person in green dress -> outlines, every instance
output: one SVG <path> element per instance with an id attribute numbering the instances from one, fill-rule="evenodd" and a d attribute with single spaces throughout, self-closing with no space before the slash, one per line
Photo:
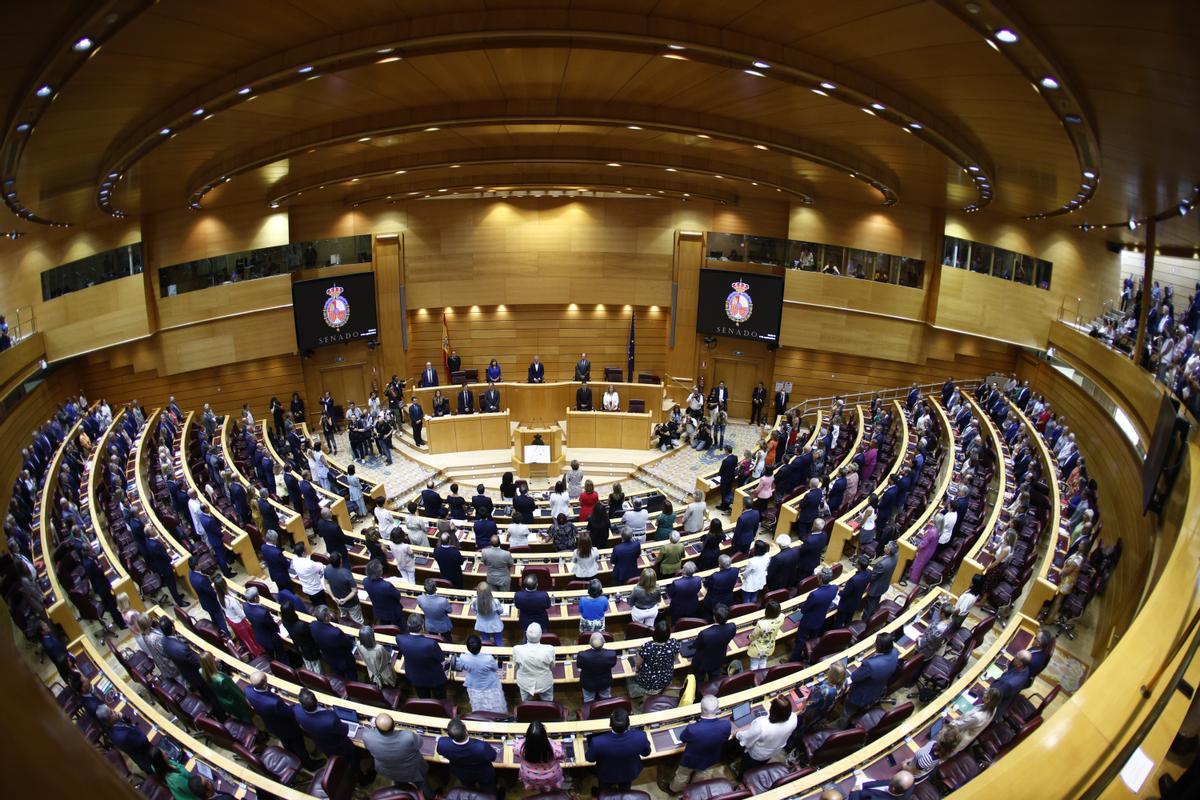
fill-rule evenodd
<path id="1" fill-rule="evenodd" d="M 168 758 L 161 749 L 153 748 L 151 755 L 152 772 L 167 788 L 170 792 L 173 800 L 202 800 L 188 787 L 191 776 L 182 764 Z"/>
<path id="2" fill-rule="evenodd" d="M 201 671 L 205 680 L 211 687 L 222 710 L 237 720 L 246 723 L 253 723 L 252 713 L 247 704 L 241 689 L 229 676 L 219 669 L 216 660 L 212 653 L 206 652 L 200 656 Z"/>
<path id="3" fill-rule="evenodd" d="M 660 576 L 664 578 L 676 575 L 682 570 L 685 548 L 680 541 L 681 537 L 678 531 L 671 531 L 669 543 L 659 548 L 659 557 L 656 565 L 659 571 Z"/>
<path id="4" fill-rule="evenodd" d="M 674 528 L 676 517 L 672 503 L 668 500 L 664 500 L 664 504 L 660 513 L 655 520 L 655 540 L 664 541 L 669 538 Z"/>

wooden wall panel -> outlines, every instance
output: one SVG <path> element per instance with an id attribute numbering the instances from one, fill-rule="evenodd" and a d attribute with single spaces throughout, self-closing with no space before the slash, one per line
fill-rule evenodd
<path id="1" fill-rule="evenodd" d="M 1069 429 L 1075 433 L 1077 442 L 1091 475 L 1097 482 L 1104 543 L 1109 547 L 1119 538 L 1123 544 L 1122 557 L 1107 586 L 1104 596 L 1097 599 L 1099 610 L 1093 656 L 1102 657 L 1126 629 L 1135 613 L 1153 565 L 1155 542 L 1155 518 L 1142 514 L 1141 460 L 1108 413 L 1098 405 L 1075 383 L 1043 361 L 1022 355 L 1018 368 L 1018 377 L 1030 380 L 1032 386 L 1045 395 L 1057 413 L 1065 415 Z"/>
<path id="2" fill-rule="evenodd" d="M 297 349 L 292 307 L 287 307 L 247 314 L 165 331 L 157 335 L 162 354 L 163 373 L 172 374 L 280 355 L 295 353 Z"/>
<path id="3" fill-rule="evenodd" d="M 872 206 L 822 198 L 819 203 L 811 206 L 793 204 L 790 214 L 787 238 L 825 244 L 838 245 L 933 261 L 940 253 L 931 252 L 929 232 L 935 229 L 940 218 L 939 213 L 929 208 L 911 204 L 900 204 L 892 207 Z"/>
<path id="4" fill-rule="evenodd" d="M 594 305 L 581 305 L 577 310 L 556 306 L 520 306 L 504 310 L 490 307 L 479 310 L 454 309 L 446 316 L 450 343 L 462 359 L 464 368 L 479 368 L 481 380 L 490 358 L 497 359 L 507 380 L 525 381 L 527 367 L 535 353 L 546 363 L 546 380 L 569 380 L 581 352 L 588 352 L 594 380 L 601 381 L 605 366 L 625 368 L 631 310 L 618 306 L 597 310 Z M 636 312 L 636 371 L 662 375 L 665 369 L 666 325 L 670 315 L 668 309 L 637 307 Z M 441 309 L 431 309 L 410 314 L 409 378 L 414 379 L 428 360 L 444 375 L 441 346 Z"/>
<path id="5" fill-rule="evenodd" d="M 922 320 L 926 291 L 920 289 L 792 269 L 788 269 L 785 276 L 785 300 L 826 307 L 848 309 L 858 312 L 869 312 L 915 320 Z"/>
<path id="6" fill-rule="evenodd" d="M 47 359 L 55 361 L 148 335 L 150 328 L 141 275 L 134 275 L 61 296 L 39 305 L 37 311 L 37 326 L 44 334 Z"/>
<path id="7" fill-rule="evenodd" d="M 1181 314 L 1186 310 L 1188 297 L 1196 293 L 1195 285 L 1200 282 L 1200 259 L 1157 255 L 1154 260 L 1154 279 L 1164 288 L 1168 286 L 1174 288 L 1176 313 Z M 1144 275 L 1144 253 L 1125 251 L 1120 254 L 1120 274 L 1113 285 L 1103 287 L 1118 308 L 1121 289 L 1120 281 L 1127 276 L 1133 279 L 1135 288 Z M 1091 320 L 1085 319 L 1085 323 Z"/>
<path id="8" fill-rule="evenodd" d="M 261 202 L 229 206 L 217 206 L 200 213 L 185 209 L 162 212 L 147 218 L 144 226 L 147 266 L 149 270 L 199 259 L 268 246 L 287 244 L 289 240 L 289 222 L 287 211 L 270 209 Z"/>
<path id="9" fill-rule="evenodd" d="M 384 238 L 375 238 L 373 257 L 376 286 L 376 299 L 379 339 L 381 346 L 381 369 L 388 375 L 406 372 L 406 356 L 403 344 L 403 327 L 406 321 L 404 311 L 401 305 L 401 288 L 404 282 L 403 263 L 403 244 L 400 236 L 391 236 Z"/>
<path id="10" fill-rule="evenodd" d="M 164 405 L 169 395 L 174 395 L 179 406 L 186 411 L 198 409 L 208 401 L 218 413 L 239 413 L 243 403 L 249 402 L 256 417 L 261 419 L 266 412 L 270 397 L 278 396 L 286 405 L 293 391 L 304 391 L 304 376 L 300 357 L 293 355 L 284 355 L 175 374 L 161 375 L 152 371 L 136 371 L 130 366 L 114 366 L 105 354 L 97 354 L 82 360 L 79 371 L 79 380 L 90 399 L 103 397 L 115 404 L 137 399 L 149 410 Z"/>
<path id="11" fill-rule="evenodd" d="M 265 278 L 222 285 L 170 297 L 162 297 L 157 300 L 160 328 L 168 328 L 248 312 L 291 305 L 291 275 L 278 275 Z"/>

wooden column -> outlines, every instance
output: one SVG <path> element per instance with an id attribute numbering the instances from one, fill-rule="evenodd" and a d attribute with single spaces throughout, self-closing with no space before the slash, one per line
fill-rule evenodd
<path id="1" fill-rule="evenodd" d="M 404 377 L 407 371 L 403 337 L 403 327 L 406 322 L 402 301 L 403 281 L 401 237 L 397 234 L 380 234 L 375 237 L 373 260 L 376 285 L 380 348 L 379 363 L 381 388 L 395 374 Z"/>
<path id="2" fill-rule="evenodd" d="M 1154 254 L 1156 246 L 1156 222 L 1152 217 L 1147 223 L 1145 256 L 1144 257 L 1143 292 L 1134 353 L 1134 364 L 1140 364 L 1146 340 L 1148 316 L 1151 302 L 1151 289 L 1153 276 Z"/>
<path id="3" fill-rule="evenodd" d="M 668 323 L 665 383 L 670 384 L 669 376 L 696 380 L 697 356 L 696 309 L 698 297 L 699 272 L 704 260 L 704 239 L 702 234 L 676 231 L 672 276 L 672 294 L 671 319 Z"/>

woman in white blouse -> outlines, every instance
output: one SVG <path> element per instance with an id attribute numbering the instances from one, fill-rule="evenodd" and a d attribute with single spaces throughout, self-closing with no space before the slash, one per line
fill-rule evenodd
<path id="1" fill-rule="evenodd" d="M 619 411 L 619 395 L 611 383 L 603 394 L 602 405 L 603 410 L 608 411 Z"/>
<path id="2" fill-rule="evenodd" d="M 549 495 L 548 498 L 550 505 L 550 519 L 557 519 L 559 513 L 571 518 L 570 497 L 566 490 L 564 481 L 561 480 L 556 482 L 554 489 Z"/>
<path id="3" fill-rule="evenodd" d="M 522 522 L 518 521 L 514 521 L 507 527 L 508 539 L 508 544 L 510 548 L 515 547 L 527 547 L 529 542 L 529 528 Z"/>
<path id="4" fill-rule="evenodd" d="M 751 551 L 752 555 L 745 563 L 741 578 L 743 603 L 756 603 L 758 593 L 765 587 L 768 566 L 770 559 L 768 543 L 759 539 L 753 545 Z"/>
<path id="5" fill-rule="evenodd" d="M 790 701 L 785 697 L 776 697 L 771 703 L 768 714 L 756 718 L 752 724 L 738 732 L 736 736 L 744 751 L 741 767 L 741 775 L 749 769 L 769 762 L 782 751 L 797 725 L 797 718 L 792 709 Z"/>

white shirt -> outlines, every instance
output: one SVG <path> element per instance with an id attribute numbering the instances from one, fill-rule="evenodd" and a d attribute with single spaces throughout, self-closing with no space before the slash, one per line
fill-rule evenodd
<path id="1" fill-rule="evenodd" d="M 415 558 L 410 545 L 406 543 L 391 543 L 392 554 L 398 569 L 402 572 L 415 569 Z"/>
<path id="2" fill-rule="evenodd" d="M 757 717 L 751 725 L 736 734 L 738 740 L 746 750 L 746 754 L 755 761 L 766 761 L 782 749 L 797 726 L 797 717 L 793 712 L 784 723 L 771 723 L 768 716 Z"/>
<path id="3" fill-rule="evenodd" d="M 553 674 L 552 669 L 555 659 L 554 647 L 550 645 L 526 643 L 513 647 L 513 659 L 516 671 L 516 681 L 519 688 L 529 694 L 534 694 L 550 691 L 553 687 Z"/>
<path id="4" fill-rule="evenodd" d="M 565 514 L 569 519 L 571 515 L 570 500 L 569 494 L 565 491 L 561 493 L 550 493 L 549 500 L 552 519 L 556 519 L 560 513 Z"/>
<path id="5" fill-rule="evenodd" d="M 957 512 L 952 509 L 944 513 L 941 527 L 938 538 L 939 545 L 946 544 L 950 541 L 954 527 L 957 522 L 958 516 Z"/>
<path id="6" fill-rule="evenodd" d="M 239 624 L 245 620 L 246 616 L 240 602 L 230 593 L 225 595 L 222 602 L 225 615 L 229 624 Z"/>
<path id="7" fill-rule="evenodd" d="M 307 557 L 296 557 L 291 560 L 290 571 L 296 578 L 303 592 L 308 595 L 320 595 L 324 589 L 323 585 L 324 567 L 319 563 Z"/>
<path id="8" fill-rule="evenodd" d="M 706 504 L 702 501 L 697 501 L 690 504 L 685 508 L 682 519 L 683 529 L 685 533 L 698 533 L 703 529 Z"/>
<path id="9" fill-rule="evenodd" d="M 197 535 L 203 535 L 203 526 L 200 519 L 200 515 L 202 510 L 202 505 L 198 498 L 190 498 L 188 501 L 188 509 L 193 524 L 194 530 Z"/>
<path id="10" fill-rule="evenodd" d="M 745 564 L 742 574 L 742 590 L 749 592 L 757 592 L 765 586 L 768 566 L 771 557 L 769 553 L 759 556 L 751 557 Z"/>
<path id="11" fill-rule="evenodd" d="M 508 526 L 507 530 L 508 534 L 508 543 L 509 547 L 518 546 L 528 546 L 529 536 L 529 529 L 524 523 L 518 522 L 514 522 Z"/>
<path id="12" fill-rule="evenodd" d="M 283 472 L 277 472 L 275 475 L 275 495 L 278 497 L 284 497 L 288 496 L 288 492 Z"/>
<path id="13" fill-rule="evenodd" d="M 965 591 L 960 597 L 955 607 L 955 613 L 961 616 L 965 616 L 974 605 L 978 598 L 978 596 L 969 591 Z"/>
<path id="14" fill-rule="evenodd" d="M 603 409 L 607 411 L 619 411 L 619 396 L 616 391 L 610 392 L 606 391 L 603 396 Z"/>
<path id="15" fill-rule="evenodd" d="M 381 535 L 386 535 L 396 525 L 394 515 L 382 505 L 377 505 L 373 511 Z"/>
<path id="16" fill-rule="evenodd" d="M 647 524 L 649 515 L 645 509 L 639 510 L 629 510 L 624 513 L 622 520 L 628 531 L 635 539 L 644 540 L 646 533 Z"/>

